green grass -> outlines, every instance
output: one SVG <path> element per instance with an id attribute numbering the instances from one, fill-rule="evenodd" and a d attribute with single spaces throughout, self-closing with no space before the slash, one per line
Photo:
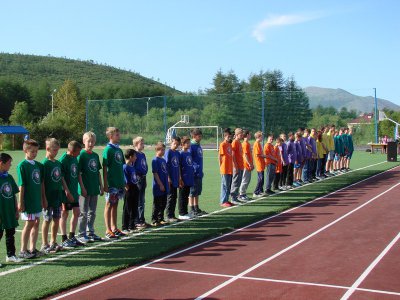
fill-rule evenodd
<path id="1" fill-rule="evenodd" d="M 10 298 L 9 285 L 13 287 L 12 298 L 40 298 L 80 284 L 110 273 L 148 260 L 195 243 L 205 239 L 217 236 L 292 207 L 308 201 L 398 165 L 398 163 L 383 163 L 304 187 L 300 189 L 281 194 L 252 203 L 205 217 L 147 233 L 133 238 L 97 248 L 51 262 L 47 262 L 29 269 L 13 273 L 0 277 L 0 298 Z M 204 191 L 200 201 L 201 208 L 209 212 L 219 210 L 220 177 L 218 172 L 217 155 L 215 151 L 207 151 L 204 156 L 205 175 L 204 182 Z M 351 167 L 355 169 L 385 161 L 385 155 L 373 155 L 363 152 L 356 152 Z M 104 223 L 102 215 L 104 204 L 104 200 L 102 196 L 99 200 L 96 228 L 98 233 L 104 233 Z M 146 199 L 146 219 L 150 220 L 152 199 L 150 186 L 147 190 Z M 23 157 L 23 152 L 10 152 L 14 159 L 14 165 L 11 173 L 15 176 L 15 166 Z M 0 269 L 0 273 L 21 266 L 7 265 Z M 1 241 L 0 250 L 0 257 L 5 258 L 5 244 Z M 256 176 L 254 172 L 251 184 L 248 191 L 252 192 L 255 186 Z M 19 248 L 20 231 L 16 237 L 17 250 Z M 148 151 L 147 156 L 149 162 L 154 153 Z M 40 152 L 38 156 L 39 161 L 43 158 L 45 152 Z M 40 262 L 39 258 L 29 262 Z M 57 254 L 49 257 L 56 257 L 61 254 Z M 149 174 L 149 182 L 151 182 L 151 174 Z M 41 243 L 39 237 L 38 248 Z M 64 251 L 61 255 L 68 253 Z"/>

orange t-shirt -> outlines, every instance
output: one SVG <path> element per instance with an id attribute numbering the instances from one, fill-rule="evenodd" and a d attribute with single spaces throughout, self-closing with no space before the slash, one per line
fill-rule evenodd
<path id="1" fill-rule="evenodd" d="M 265 159 L 262 157 L 258 157 L 258 155 L 263 155 L 263 152 L 261 143 L 256 141 L 253 146 L 253 152 L 255 164 L 256 171 L 259 172 L 263 172 L 265 168 Z"/>
<path id="2" fill-rule="evenodd" d="M 275 156 L 278 161 L 278 163 L 276 165 L 275 173 L 282 173 L 283 168 L 282 163 L 280 151 L 279 146 L 274 146 L 275 154 Z"/>
<path id="3" fill-rule="evenodd" d="M 243 157 L 244 167 L 246 170 L 251 171 L 251 166 L 253 164 L 253 160 L 252 156 L 250 143 L 246 141 L 245 140 L 242 144 L 243 153 Z M 247 163 L 247 161 L 245 158 L 246 155 L 247 157 L 247 158 L 251 164 Z"/>
<path id="4" fill-rule="evenodd" d="M 220 166 L 220 173 L 223 174 L 228 174 L 232 175 L 233 173 L 233 163 L 232 148 L 231 144 L 225 141 L 223 141 L 220 145 L 219 149 L 220 161 L 221 161 Z"/>
<path id="5" fill-rule="evenodd" d="M 244 169 L 243 152 L 242 146 L 239 140 L 233 140 L 232 145 L 233 154 L 236 161 L 237 168 L 238 170 L 242 170 Z"/>
<path id="6" fill-rule="evenodd" d="M 271 143 L 266 143 L 264 146 L 264 154 L 267 156 L 277 157 L 275 152 L 274 147 Z M 270 158 L 270 157 L 266 157 L 265 159 L 266 165 L 273 164 L 275 164 L 276 166 L 276 161 Z"/>

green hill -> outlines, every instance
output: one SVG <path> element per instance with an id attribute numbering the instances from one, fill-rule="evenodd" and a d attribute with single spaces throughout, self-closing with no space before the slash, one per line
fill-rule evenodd
<path id="1" fill-rule="evenodd" d="M 180 92 L 166 85 L 151 79 L 144 77 L 137 73 L 105 65 L 98 64 L 92 61 L 83 61 L 56 57 L 16 54 L 0 53 L 0 80 L 8 80 L 17 81 L 25 85 L 29 88 L 36 86 L 40 82 L 47 82 L 52 89 L 61 86 L 66 79 L 70 79 L 76 82 L 81 91 L 84 96 L 95 96 L 120 97 L 134 97 L 179 94 Z M 105 92 L 106 87 L 109 87 L 109 91 Z"/>

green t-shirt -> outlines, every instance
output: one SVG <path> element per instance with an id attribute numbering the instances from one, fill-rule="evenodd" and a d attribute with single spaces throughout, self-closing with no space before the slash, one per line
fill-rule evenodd
<path id="1" fill-rule="evenodd" d="M 33 214 L 38 213 L 42 211 L 41 192 L 41 185 L 43 181 L 43 165 L 36 161 L 30 162 L 25 159 L 17 165 L 18 183 L 19 186 L 24 186 L 25 190 L 24 197 L 25 213 L 29 214 Z"/>
<path id="2" fill-rule="evenodd" d="M 113 146 L 107 145 L 103 152 L 103 167 L 107 169 L 107 177 L 108 187 L 119 188 L 124 188 L 125 184 L 123 169 L 124 159 L 123 153 L 121 149 L 117 147 Z"/>
<path id="3" fill-rule="evenodd" d="M 79 183 L 78 176 L 78 163 L 77 158 L 67 154 L 68 153 L 64 153 L 61 157 L 60 160 L 62 173 L 63 175 L 68 188 L 74 199 L 74 203 L 78 203 L 79 201 L 78 187 Z M 70 203 L 67 198 L 64 192 L 63 194 L 63 203 Z"/>
<path id="4" fill-rule="evenodd" d="M 62 167 L 61 163 L 57 160 L 52 161 L 46 158 L 42 161 L 44 173 L 43 177 L 44 177 L 45 192 L 49 208 L 50 207 L 56 208 L 61 205 L 63 197 L 62 174 Z"/>
<path id="5" fill-rule="evenodd" d="M 15 195 L 20 192 L 13 178 L 10 174 L 6 177 L 0 177 L 0 230 L 16 228 L 18 224 L 16 217 Z"/>
<path id="6" fill-rule="evenodd" d="M 99 170 L 102 168 L 100 162 L 99 155 L 94 152 L 89 153 L 83 149 L 78 157 L 79 169 L 80 174 L 81 172 L 82 180 L 83 184 L 87 191 L 87 195 L 91 196 L 95 196 L 100 194 Z M 81 195 L 81 189 L 79 185 L 78 190 Z"/>

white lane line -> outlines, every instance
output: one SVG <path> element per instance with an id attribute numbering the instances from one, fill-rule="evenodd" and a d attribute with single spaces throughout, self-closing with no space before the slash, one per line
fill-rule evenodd
<path id="1" fill-rule="evenodd" d="M 397 235 L 385 248 L 375 259 L 365 270 L 353 284 L 350 288 L 343 296 L 341 299 L 344 300 L 348 299 L 355 291 L 358 286 L 359 286 L 375 267 L 383 258 L 400 238 L 400 231 Z"/>
<path id="2" fill-rule="evenodd" d="M 125 240 L 133 239 L 138 236 L 151 233 L 151 232 L 163 230 L 167 228 L 190 222 L 191 220 L 183 221 L 147 231 L 142 232 L 114 241 L 100 243 L 91 247 L 87 247 L 61 255 L 49 258 L 19 267 L 14 268 L 7 271 L 0 272 L 0 277 L 28 269 L 50 262 L 56 261 L 88 251 L 102 247 Z M 316 201 L 327 197 L 336 193 L 354 186 L 370 179 L 381 175 L 392 170 L 398 166 L 392 168 L 364 179 L 345 187 L 300 205 L 284 211 L 276 215 L 271 216 L 238 229 L 220 236 L 210 239 L 166 256 L 154 261 L 153 263 L 159 262 L 161 260 L 166 259 L 172 256 L 178 255 L 184 252 L 200 246 L 207 243 L 217 240 L 253 226 L 286 213 L 290 212 L 296 209 L 310 204 Z M 211 215 L 217 214 L 235 208 L 236 206 L 221 209 L 199 217 L 197 218 L 205 218 Z M 388 162 L 385 161 L 381 162 L 364 167 L 351 171 L 351 172 L 364 169 Z M 253 203 L 264 199 L 264 197 L 249 201 L 245 204 L 249 203 Z M 342 175 L 338 175 L 337 177 Z"/>
<path id="3" fill-rule="evenodd" d="M 164 260 L 174 256 L 178 255 L 196 248 L 208 243 L 218 240 L 236 233 L 246 229 L 263 222 L 273 219 L 304 206 L 314 203 L 315 201 L 323 199 L 341 191 L 348 189 L 357 185 L 372 178 L 374 178 L 388 172 L 397 167 L 398 166 L 359 181 L 350 185 L 328 194 L 287 210 L 276 215 L 271 216 L 243 227 L 227 233 L 218 237 L 213 238 L 194 245 L 176 252 L 170 254 L 155 260 L 139 266 L 119 273 L 106 278 L 97 282 L 90 284 L 69 292 L 65 294 L 60 295 L 52 299 L 61 299 L 68 296 L 75 294 L 82 291 L 96 286 L 103 283 L 133 272 Z"/>
<path id="4" fill-rule="evenodd" d="M 317 230 L 305 237 L 293 244 L 285 248 L 271 256 L 261 261 L 255 265 L 249 268 L 232 278 L 210 290 L 195 299 L 203 299 L 218 291 L 223 288 L 237 280 L 243 277 L 247 274 L 253 271 L 261 266 L 287 252 L 297 246 L 308 240 L 321 232 L 334 225 L 342 220 L 356 212 L 362 208 L 395 188 L 400 185 L 400 182 L 399 182 L 383 192 L 376 196 L 372 198 L 363 204 L 345 214 L 337 219 Z"/>
<path id="5" fill-rule="evenodd" d="M 146 269 L 148 269 L 161 271 L 174 272 L 181 273 L 198 275 L 202 275 L 216 277 L 221 277 L 230 278 L 234 277 L 234 275 L 222 274 L 213 273 L 205 272 L 192 271 L 175 269 L 165 268 L 155 267 L 147 266 L 143 268 Z"/>

